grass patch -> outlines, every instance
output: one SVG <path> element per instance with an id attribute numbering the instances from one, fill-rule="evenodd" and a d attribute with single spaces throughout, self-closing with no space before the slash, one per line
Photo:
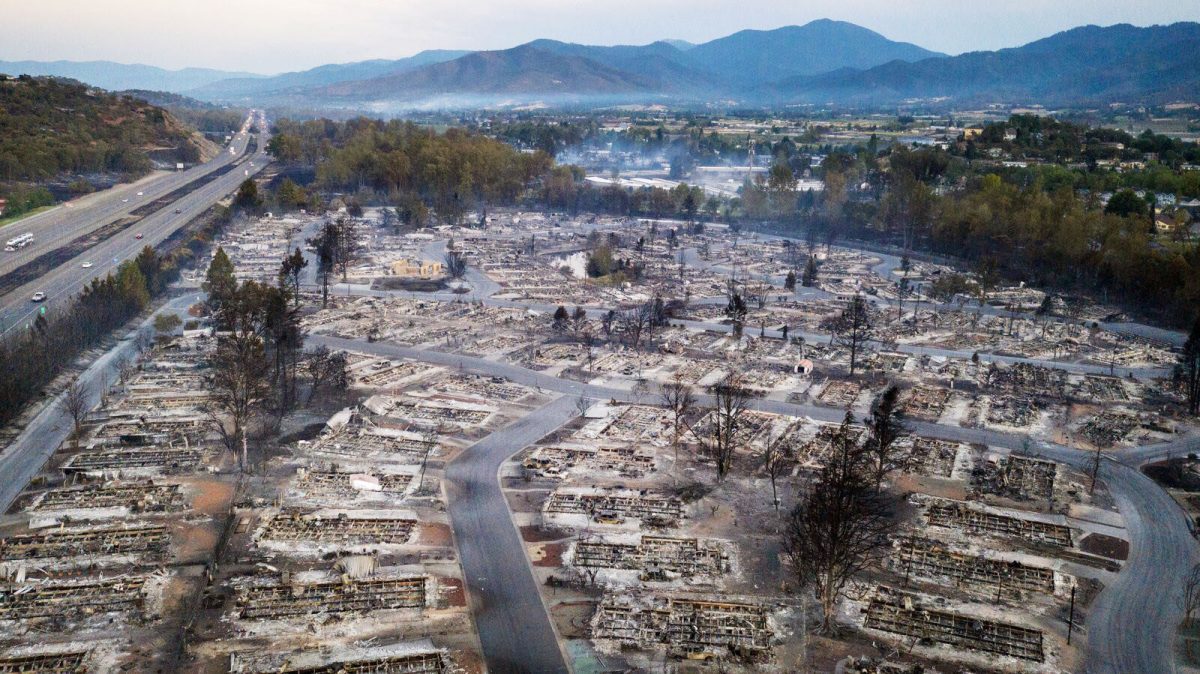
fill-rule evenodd
<path id="1" fill-rule="evenodd" d="M 427 279 L 392 277 L 383 277 L 375 280 L 372 285 L 373 289 L 384 290 L 397 290 L 411 292 L 435 292 L 443 290 L 447 287 L 444 281 L 440 279 Z"/>
<path id="2" fill-rule="evenodd" d="M 5 217 L 0 217 L 0 228 L 17 223 L 19 221 L 55 207 L 55 205 L 49 205 L 47 206 L 38 207 L 30 211 L 17 215 Z"/>

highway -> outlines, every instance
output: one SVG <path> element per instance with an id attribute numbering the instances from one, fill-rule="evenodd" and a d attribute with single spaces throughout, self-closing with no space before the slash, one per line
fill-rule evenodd
<path id="1" fill-rule="evenodd" d="M 271 161 L 266 149 L 267 138 L 266 125 L 263 121 L 256 153 L 245 160 L 239 168 L 223 174 L 145 217 L 133 226 L 127 228 L 69 260 L 50 272 L 13 290 L 0 299 L 0 337 L 29 324 L 42 306 L 49 308 L 62 304 L 76 295 L 94 278 L 102 277 L 117 267 L 121 261 L 134 257 L 145 245 L 156 246 L 194 219 L 222 198 L 235 191 L 242 181 L 262 170 Z M 46 300 L 40 304 L 29 300 L 35 292 L 45 292 Z M 243 151 L 249 139 L 238 141 Z M 83 268 L 84 262 L 92 262 L 91 268 Z"/>
<path id="2" fill-rule="evenodd" d="M 33 260 L 103 226 L 115 221 L 160 198 L 239 159 L 245 152 L 251 140 L 250 130 L 253 111 L 228 146 L 222 147 L 218 155 L 209 161 L 180 172 L 159 173 L 130 184 L 124 184 L 61 204 L 56 207 L 9 224 L 0 229 L 0 240 L 6 241 L 20 234 L 32 233 L 35 238 L 34 243 L 14 251 L 0 251 L 0 276 L 6 275 Z"/>

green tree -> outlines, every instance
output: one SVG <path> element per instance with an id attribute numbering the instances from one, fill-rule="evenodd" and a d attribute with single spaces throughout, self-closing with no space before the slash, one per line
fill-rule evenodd
<path id="1" fill-rule="evenodd" d="M 589 256 L 586 265 L 587 276 L 595 278 L 607 276 L 614 271 L 614 261 L 611 248 L 607 245 L 599 245 L 595 249 Z"/>
<path id="2" fill-rule="evenodd" d="M 1133 217 L 1145 215 L 1147 208 L 1147 203 L 1132 190 L 1125 189 L 1117 192 L 1111 197 L 1105 208 L 1106 213 L 1112 214 L 1124 217 Z"/>
<path id="3" fill-rule="evenodd" d="M 276 191 L 276 201 L 282 211 L 287 212 L 310 207 L 310 197 L 304 189 L 288 178 L 284 178 Z"/>
<path id="4" fill-rule="evenodd" d="M 208 306 L 211 313 L 220 321 L 225 308 L 237 293 L 238 286 L 234 271 L 234 266 L 222 247 L 218 247 L 206 273 L 206 278 L 201 287 L 208 295 Z"/>
<path id="5" fill-rule="evenodd" d="M 815 256 L 810 255 L 803 273 L 802 284 L 805 287 L 813 287 L 816 283 L 818 275 L 818 269 Z"/>
<path id="6" fill-rule="evenodd" d="M 257 184 L 253 179 L 248 178 L 241 183 L 233 200 L 233 209 L 252 214 L 260 213 L 263 205 L 263 200 L 259 192 Z"/>
<path id="7" fill-rule="evenodd" d="M 119 295 L 128 305 L 139 311 L 149 305 L 150 297 L 145 278 L 137 264 L 132 261 L 125 261 L 118 268 L 117 279 L 117 287 Z"/>
<path id="8" fill-rule="evenodd" d="M 176 313 L 170 312 L 157 315 L 154 321 L 154 327 L 156 331 L 161 334 L 168 334 L 172 333 L 182 325 L 182 319 Z"/>

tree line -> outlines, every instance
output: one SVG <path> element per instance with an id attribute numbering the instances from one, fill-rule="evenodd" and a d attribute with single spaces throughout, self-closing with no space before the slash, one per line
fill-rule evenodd
<path id="1" fill-rule="evenodd" d="M 961 260 L 967 268 L 988 268 L 1011 282 L 1023 282 L 1061 293 L 1077 293 L 1128 307 L 1130 311 L 1172 325 L 1188 325 L 1200 304 L 1200 248 L 1182 225 L 1172 236 L 1156 232 L 1152 204 L 1130 192 L 1118 192 L 1104 206 L 1096 189 L 1077 189 L 1074 182 L 1047 182 L 1022 172 L 994 171 L 992 166 L 976 167 L 941 150 L 894 147 L 876 153 L 867 148 L 829 154 L 820 169 L 826 186 L 819 196 L 796 190 L 786 168 L 779 165 L 743 187 L 741 197 L 730 204 L 735 218 L 780 224 L 786 232 L 810 241 L 823 240 L 828 243 L 840 237 L 885 241 L 907 250 L 922 250 Z M 1178 220 L 1186 226 L 1187 215 L 1180 213 Z"/>
<path id="2" fill-rule="evenodd" d="M 344 122 L 280 120 L 268 147 L 275 157 L 284 162 L 302 162 L 316 167 L 316 184 L 319 189 L 364 194 L 364 198 L 399 205 L 416 199 L 431 207 L 443 221 L 457 223 L 468 210 L 513 203 L 551 167 L 553 160 L 543 152 L 523 153 L 502 142 L 453 127 L 442 134 L 409 122 L 372 120 L 361 118 Z"/>

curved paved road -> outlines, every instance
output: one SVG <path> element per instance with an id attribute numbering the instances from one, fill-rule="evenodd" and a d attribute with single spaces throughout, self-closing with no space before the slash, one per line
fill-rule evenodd
<path id="1" fill-rule="evenodd" d="M 510 516 L 508 505 L 501 490 L 498 475 L 500 465 L 518 451 L 553 431 L 576 415 L 573 399 L 564 396 L 527 415 L 509 426 L 495 432 L 468 448 L 446 467 L 446 477 L 449 513 L 488 671 L 497 674 L 569 672 L 558 639 L 544 606 L 520 536 Z"/>

